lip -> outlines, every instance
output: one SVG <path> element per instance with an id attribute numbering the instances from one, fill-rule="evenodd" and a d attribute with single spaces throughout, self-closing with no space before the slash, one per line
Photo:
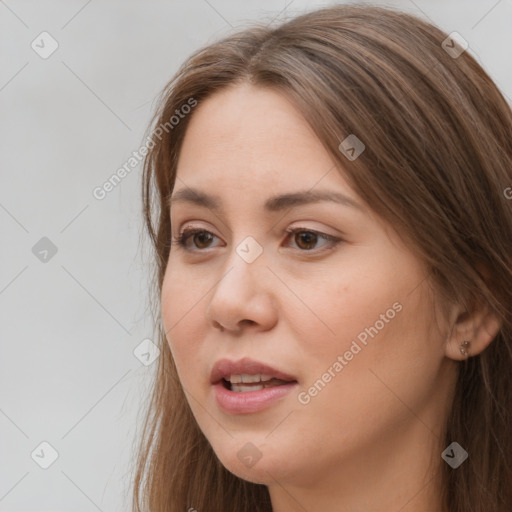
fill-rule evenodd
<path id="1" fill-rule="evenodd" d="M 213 386 L 215 398 L 219 407 L 231 414 L 246 414 L 255 413 L 267 408 L 291 392 L 291 390 L 299 385 L 294 376 L 272 367 L 264 363 L 247 358 L 244 358 L 238 361 L 233 361 L 226 359 L 222 359 L 216 362 L 212 370 L 210 379 Z M 270 375 L 275 378 L 291 382 L 277 386 L 265 388 L 257 391 L 239 392 L 234 392 L 224 387 L 222 379 L 231 375 L 250 374 L 260 374 L 258 373 Z"/>
<path id="2" fill-rule="evenodd" d="M 256 361 L 246 357 L 238 361 L 234 361 L 227 359 L 219 359 L 214 365 L 210 377 L 211 384 L 218 384 L 222 379 L 231 375 L 252 374 L 266 374 L 278 379 L 289 381 L 296 381 L 295 377 L 282 371 L 276 369 L 264 363 Z"/>
<path id="3" fill-rule="evenodd" d="M 262 389 L 258 391 L 238 392 L 234 392 L 224 387 L 223 382 L 219 382 L 214 385 L 214 392 L 217 403 L 223 410 L 231 414 L 249 414 L 258 412 L 270 406 L 288 393 L 299 384 L 295 382 Z"/>

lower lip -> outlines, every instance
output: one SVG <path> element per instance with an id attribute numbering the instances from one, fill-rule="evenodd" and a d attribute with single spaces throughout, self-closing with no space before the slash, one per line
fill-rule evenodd
<path id="1" fill-rule="evenodd" d="M 294 382 L 266 388 L 257 391 L 239 392 L 234 392 L 224 387 L 222 381 L 213 385 L 216 400 L 219 406 L 228 413 L 235 414 L 253 413 L 258 412 L 268 407 L 290 392 L 298 383 Z"/>

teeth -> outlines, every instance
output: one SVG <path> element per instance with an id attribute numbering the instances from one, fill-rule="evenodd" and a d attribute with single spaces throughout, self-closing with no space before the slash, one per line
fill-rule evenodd
<path id="1" fill-rule="evenodd" d="M 270 380 L 274 377 L 264 374 L 256 374 L 252 375 L 248 374 L 242 374 L 240 375 L 230 375 L 228 380 L 233 384 L 244 383 L 250 383 L 265 382 Z"/>
<path id="2" fill-rule="evenodd" d="M 249 385 L 249 386 L 241 384 L 232 384 L 231 387 L 231 391 L 236 392 L 241 392 L 258 391 L 264 389 L 265 386 L 261 385 L 257 385 L 257 386 L 253 385 Z"/>
<path id="3" fill-rule="evenodd" d="M 282 384 L 286 384 L 287 382 L 276 379 L 270 379 L 270 381 L 263 382 L 259 384 L 244 384 L 246 383 L 231 384 L 230 390 L 233 392 L 241 392 L 258 391 L 266 388 L 278 386 Z"/>

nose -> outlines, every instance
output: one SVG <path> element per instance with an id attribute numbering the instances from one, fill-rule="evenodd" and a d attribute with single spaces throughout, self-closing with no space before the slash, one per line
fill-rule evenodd
<path id="1" fill-rule="evenodd" d="M 277 321 L 277 301 L 272 289 L 276 284 L 276 278 L 266 265 L 264 258 L 260 257 L 249 264 L 235 253 L 230 259 L 227 269 L 218 280 L 211 293 L 206 312 L 207 319 L 210 324 L 221 331 L 229 331 L 235 334 L 240 334 L 249 328 L 256 331 L 271 329 Z"/>

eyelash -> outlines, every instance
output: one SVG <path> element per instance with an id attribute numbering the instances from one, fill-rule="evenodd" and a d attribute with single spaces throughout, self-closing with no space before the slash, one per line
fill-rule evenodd
<path id="1" fill-rule="evenodd" d="M 330 249 L 324 249 L 315 251 L 314 249 L 309 249 L 300 250 L 300 252 L 308 253 L 315 252 L 317 253 L 327 251 L 334 248 L 343 241 L 342 239 L 331 235 L 314 230 L 302 227 L 297 227 L 286 230 L 287 238 L 289 238 L 297 233 L 302 232 L 313 233 L 319 237 L 332 243 Z M 200 233 L 214 234 L 204 229 L 196 228 L 186 228 L 177 237 L 173 237 L 171 243 L 189 252 L 196 252 L 192 249 L 186 248 L 186 243 L 189 238 L 195 234 Z M 203 252 L 208 249 L 199 250 L 199 252 Z"/>

